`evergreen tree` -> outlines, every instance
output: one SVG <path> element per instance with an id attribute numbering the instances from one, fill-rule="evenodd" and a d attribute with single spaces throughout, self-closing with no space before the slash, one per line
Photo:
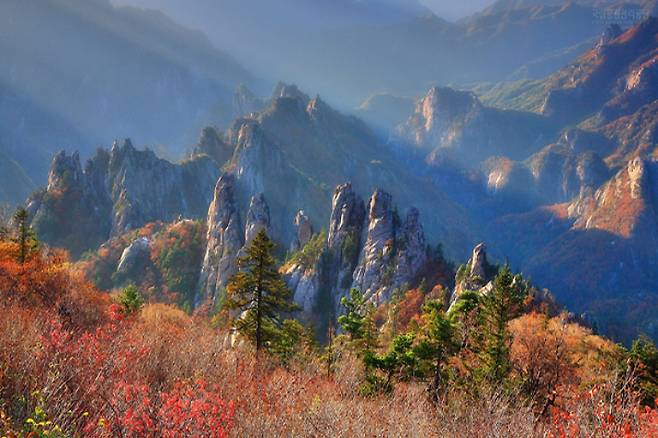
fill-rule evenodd
<path id="1" fill-rule="evenodd" d="M 514 276 L 506 264 L 499 272 L 494 281 L 492 290 L 480 296 L 478 346 L 478 356 L 481 365 L 479 369 L 482 378 L 494 384 L 501 384 L 511 371 L 510 350 L 512 340 L 507 326 L 508 322 L 518 314 L 528 289 L 526 282 L 519 275 Z"/>
<path id="2" fill-rule="evenodd" d="M 396 378 L 402 379 L 412 377 L 418 373 L 418 358 L 415 353 L 413 347 L 413 343 L 415 337 L 413 333 L 405 333 L 395 337 L 388 351 L 383 354 L 377 354 L 369 350 L 365 352 L 364 359 L 364 363 L 366 367 L 366 385 L 362 388 L 362 392 L 366 394 L 372 394 L 378 392 L 389 392 L 393 386 L 393 379 Z M 380 377 L 377 372 L 384 373 L 384 378 Z"/>
<path id="3" fill-rule="evenodd" d="M 122 313 L 128 315 L 133 314 L 137 312 L 143 307 L 144 301 L 141 295 L 138 290 L 135 286 L 131 284 L 124 288 L 122 292 L 118 297 L 118 301 L 122 309 Z"/>
<path id="4" fill-rule="evenodd" d="M 261 230 L 246 249 L 246 254 L 236 260 L 240 271 L 232 277 L 227 286 L 228 295 L 225 304 L 226 309 L 241 313 L 234 322 L 234 327 L 244 336 L 253 342 L 257 353 L 275 341 L 282 325 L 281 321 L 283 313 L 295 311 L 297 307 L 291 301 L 292 293 L 285 283 L 281 275 L 278 271 L 272 253 L 274 245 L 265 231 Z"/>
<path id="5" fill-rule="evenodd" d="M 285 319 L 275 331 L 276 335 L 273 339 L 270 346 L 270 353 L 274 356 L 278 358 L 282 365 L 288 366 L 292 360 L 302 350 L 305 339 L 307 336 L 306 330 L 302 324 L 295 319 Z"/>
<path id="6" fill-rule="evenodd" d="M 430 394 L 431 400 L 435 403 L 439 401 L 439 395 L 443 387 L 444 375 L 444 369 L 447 359 L 454 353 L 458 346 L 456 340 L 454 322 L 444 313 L 440 300 L 431 300 L 426 303 L 424 307 L 423 319 L 424 323 L 422 329 L 423 337 L 415 348 L 416 354 L 422 361 L 426 363 L 432 377 L 428 390 Z"/>
<path id="7" fill-rule="evenodd" d="M 32 252 L 38 248 L 38 241 L 34 232 L 29 223 L 28 211 L 23 207 L 19 207 L 14 215 L 13 220 L 14 226 L 16 230 L 16 235 L 13 241 L 19 245 L 19 263 L 24 264 L 31 252 Z"/>
<path id="8" fill-rule="evenodd" d="M 345 333 L 347 333 L 351 341 L 355 341 L 363 338 L 364 333 L 365 313 L 365 299 L 360 291 L 356 288 L 352 288 L 349 295 L 341 298 L 341 304 L 345 310 L 344 314 L 338 317 L 338 322 Z"/>
<path id="9" fill-rule="evenodd" d="M 363 336 L 362 336 L 360 348 L 365 351 L 371 351 L 378 348 L 379 344 L 378 340 L 379 336 L 379 331 L 376 324 L 375 318 L 376 306 L 372 303 L 367 304 L 362 326 L 362 330 Z"/>
<path id="10" fill-rule="evenodd" d="M 637 378 L 637 383 L 643 404 L 651 406 L 655 406 L 656 400 L 658 400 L 658 349 L 651 339 L 645 336 L 640 336 L 632 344 L 629 354 L 631 361 L 637 368 L 638 377 Z"/>
<path id="11" fill-rule="evenodd" d="M 323 353 L 321 357 L 322 361 L 325 365 L 327 376 L 329 379 L 332 375 L 334 370 L 334 366 L 338 357 L 338 355 L 334 344 L 336 328 L 331 323 L 327 331 L 327 343 L 323 350 Z"/>

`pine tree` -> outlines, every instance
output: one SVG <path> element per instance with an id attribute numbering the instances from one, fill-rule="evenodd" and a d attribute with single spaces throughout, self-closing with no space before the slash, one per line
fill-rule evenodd
<path id="1" fill-rule="evenodd" d="M 501 384 L 511 371 L 510 350 L 512 340 L 507 325 L 509 321 L 517 315 L 527 293 L 527 284 L 519 275 L 514 276 L 506 264 L 500 271 L 494 280 L 493 287 L 491 291 L 480 296 L 478 357 L 481 364 L 479 370 L 483 378 L 494 384 Z"/>
<path id="2" fill-rule="evenodd" d="M 375 321 L 376 307 L 372 302 L 366 305 L 365 315 L 363 319 L 362 330 L 363 335 L 361 341 L 360 349 L 364 351 L 373 351 L 379 347 L 379 331 Z"/>
<path id="3" fill-rule="evenodd" d="M 278 330 L 282 325 L 282 315 L 287 312 L 292 312 L 298 308 L 291 301 L 292 293 L 285 283 L 281 275 L 278 271 L 272 253 L 274 245 L 265 231 L 261 230 L 246 249 L 246 254 L 236 260 L 240 271 L 231 278 L 227 286 L 228 295 L 225 304 L 225 309 L 239 311 L 240 315 L 234 320 L 234 328 L 253 343 L 257 353 L 276 339 Z"/>
<path id="4" fill-rule="evenodd" d="M 19 207 L 14 215 L 13 220 L 14 226 L 16 230 L 16 237 L 12 240 L 19 245 L 19 261 L 22 265 L 27 261 L 28 255 L 38 248 L 38 241 L 34 232 L 29 223 L 29 216 L 27 210 L 23 207 Z"/>
<path id="5" fill-rule="evenodd" d="M 443 381 L 444 367 L 447 360 L 455 351 L 458 347 L 456 340 L 454 322 L 443 312 L 442 303 L 438 300 L 432 300 L 425 303 L 423 317 L 424 323 L 422 329 L 423 337 L 415 348 L 417 356 L 424 362 L 426 362 L 432 376 L 428 389 L 432 401 L 436 404 L 439 400 L 439 395 L 443 387 Z"/>
<path id="6" fill-rule="evenodd" d="M 122 292 L 118 297 L 118 301 L 122 309 L 122 313 L 128 315 L 133 314 L 139 311 L 142 307 L 144 303 L 144 300 L 138 290 L 135 286 L 131 284 L 124 288 Z"/>
<path id="7" fill-rule="evenodd" d="M 341 304 L 345 310 L 344 314 L 338 317 L 338 322 L 345 333 L 349 335 L 350 341 L 355 341 L 363 338 L 364 333 L 365 311 L 365 299 L 360 291 L 356 288 L 352 288 L 349 295 L 341 298 Z"/>
<path id="8" fill-rule="evenodd" d="M 327 378 L 331 378 L 338 355 L 334 344 L 336 328 L 331 323 L 327 331 L 327 344 L 323 349 L 323 353 L 321 359 L 325 366 Z"/>
<path id="9" fill-rule="evenodd" d="M 396 378 L 402 379 L 414 376 L 418 370 L 418 359 L 413 348 L 415 336 L 412 332 L 398 335 L 394 338 L 390 347 L 386 353 L 382 354 L 377 354 L 369 350 L 365 352 L 364 359 L 364 364 L 366 368 L 366 386 L 362 387 L 362 392 L 366 394 L 373 394 L 379 392 L 389 392 L 393 386 L 393 379 Z M 377 372 L 384 373 L 384 378 L 380 377 Z"/>

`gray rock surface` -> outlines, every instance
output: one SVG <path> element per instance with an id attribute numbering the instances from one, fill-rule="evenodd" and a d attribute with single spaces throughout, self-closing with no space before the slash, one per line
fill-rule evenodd
<path id="1" fill-rule="evenodd" d="M 207 222 L 207 246 L 202 266 L 199 283 L 199 294 L 196 300 L 195 305 L 207 300 L 214 302 L 225 286 L 232 275 L 237 271 L 236 258 L 244 243 L 244 230 L 241 224 L 240 217 L 235 198 L 235 177 L 231 174 L 224 174 L 217 182 L 214 194 L 214 198 L 209 208 Z"/>

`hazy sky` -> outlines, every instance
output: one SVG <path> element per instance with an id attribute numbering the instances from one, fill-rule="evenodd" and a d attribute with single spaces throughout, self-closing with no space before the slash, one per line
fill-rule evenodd
<path id="1" fill-rule="evenodd" d="M 440 17 L 450 20 L 458 19 L 476 12 L 493 3 L 496 0 L 396 0 L 402 2 L 407 1 L 411 3 L 417 1 L 431 9 Z M 140 0 L 110 0 L 116 4 L 141 4 Z M 181 6 L 190 7 L 194 7 L 194 0 L 181 0 Z M 150 7 L 157 7 L 157 0 L 148 2 Z M 397 1 L 395 0 L 383 0 L 386 1 Z M 271 0 L 263 0 L 266 1 L 273 1 Z"/>
<path id="2" fill-rule="evenodd" d="M 437 15 L 447 19 L 456 19 L 476 12 L 493 3 L 495 0 L 420 0 L 420 2 L 434 11 Z"/>

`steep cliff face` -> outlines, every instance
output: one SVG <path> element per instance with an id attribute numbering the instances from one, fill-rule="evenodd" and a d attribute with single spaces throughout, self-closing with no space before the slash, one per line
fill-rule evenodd
<path id="1" fill-rule="evenodd" d="M 514 159 L 525 159 L 544 142 L 554 134 L 552 126 L 545 118 L 529 113 L 506 111 L 485 107 L 474 94 L 464 91 L 458 91 L 448 88 L 433 87 L 418 103 L 414 112 L 405 123 L 401 124 L 396 130 L 396 134 L 399 139 L 412 145 L 426 155 L 426 161 L 431 164 L 454 162 L 469 168 L 477 168 L 480 163 L 494 156 L 501 155 Z"/>
<path id="2" fill-rule="evenodd" d="M 641 239 L 641 243 L 650 247 L 658 247 L 658 216 L 656 208 L 658 204 L 658 185 L 656 181 L 658 174 L 658 163 L 637 157 L 632 160 L 611 179 L 591 196 L 584 199 L 578 199 L 576 204 L 572 204 L 570 212 L 575 219 L 574 229 L 596 229 L 606 231 L 625 238 L 632 238 Z M 579 210 L 575 205 L 581 206 Z"/>
<path id="3" fill-rule="evenodd" d="M 341 296 L 348 291 L 353 281 L 352 275 L 359 257 L 362 234 L 366 212 L 364 202 L 354 191 L 350 182 L 336 187 L 332 200 L 332 207 L 329 224 L 327 240 L 327 246 L 332 258 L 331 269 L 332 286 Z"/>
<path id="4" fill-rule="evenodd" d="M 207 222 L 207 242 L 199 279 L 198 292 L 194 301 L 195 306 L 206 303 L 213 305 L 223 298 L 224 290 L 230 279 L 238 271 L 237 259 L 245 254 L 246 248 L 261 230 L 266 230 L 271 236 L 270 223 L 270 210 L 264 195 L 260 193 L 252 197 L 246 212 L 240 207 L 237 196 L 238 178 L 232 173 L 224 173 L 217 182 L 215 189 L 213 200 L 208 211 Z"/>
<path id="5" fill-rule="evenodd" d="M 297 251 L 305 246 L 310 240 L 313 234 L 313 228 L 309 217 L 305 214 L 303 210 L 299 210 L 295 216 L 293 223 L 296 231 L 295 236 L 291 244 L 290 248 L 292 252 Z"/>
<path id="6" fill-rule="evenodd" d="M 110 152 L 99 150 L 95 156 L 88 161 L 83 172 L 78 154 L 70 156 L 62 152 L 56 155 L 50 170 L 48 187 L 29 201 L 30 209 L 34 215 L 34 225 L 44 240 L 48 243 L 70 249 L 74 256 L 114 236 L 156 220 L 171 221 L 178 217 L 200 217 L 205 215 L 212 196 L 212 187 L 219 174 L 216 164 L 209 157 L 198 157 L 179 164 L 174 164 L 156 157 L 152 151 L 135 149 L 127 139 L 121 146 L 115 142 Z"/>
<path id="7" fill-rule="evenodd" d="M 352 288 L 360 289 L 368 301 L 378 304 L 390 298 L 391 293 L 397 288 L 412 287 L 420 281 L 419 276 L 429 261 L 428 249 L 418 210 L 411 208 L 402 223 L 393 207 L 391 195 L 378 189 L 371 195 L 367 210 L 362 199 L 354 192 L 351 183 L 338 185 L 334 193 L 326 241 L 318 241 L 324 234 L 314 236 L 299 254 L 293 254 L 290 263 L 282 268 L 288 283 L 294 292 L 296 302 L 302 307 L 307 318 L 309 310 L 317 309 L 319 302 L 328 307 L 324 312 L 335 315 L 341 313 L 340 300 Z"/>
<path id="8" fill-rule="evenodd" d="M 205 154 L 212 158 L 220 168 L 232 158 L 233 152 L 233 147 L 222 138 L 215 128 L 211 127 L 205 127 L 202 131 L 199 139 L 192 152 L 192 157 Z"/>
<path id="9" fill-rule="evenodd" d="M 207 301 L 214 302 L 228 282 L 230 278 L 237 270 L 236 257 L 244 242 L 244 233 L 241 223 L 235 197 L 235 177 L 231 174 L 225 174 L 217 181 L 213 200 L 208 211 L 207 224 L 207 244 L 199 280 L 199 294 L 195 300 L 195 306 Z"/>
<path id="10" fill-rule="evenodd" d="M 474 247 L 471 257 L 466 264 L 460 267 L 456 275 L 455 282 L 455 288 L 450 299 L 451 303 L 455 302 L 463 292 L 467 291 L 486 292 L 493 287 L 492 281 L 496 273 L 495 267 L 488 262 L 486 247 L 484 243 L 480 243 Z"/>
<path id="11" fill-rule="evenodd" d="M 241 84 L 236 89 L 233 95 L 232 101 L 233 119 L 243 117 L 262 110 L 265 105 L 265 102 L 259 98 L 248 88 L 245 85 Z"/>
<path id="12" fill-rule="evenodd" d="M 362 239 L 362 246 L 358 263 L 353 275 L 353 282 L 352 286 L 362 291 L 368 299 L 378 303 L 381 301 L 380 293 L 392 279 L 392 261 L 394 256 L 395 234 L 395 227 L 391 195 L 380 190 L 376 190 L 371 197 L 368 206 L 366 227 Z"/>
<path id="13" fill-rule="evenodd" d="M 565 130 L 555 143 L 549 144 L 523 162 L 500 158 L 489 160 L 483 167 L 489 191 L 499 196 L 505 196 L 512 201 L 526 201 L 531 206 L 567 202 L 585 192 L 590 193 L 602 185 L 612 175 L 603 158 L 613 150 L 614 144 L 603 135 L 574 128 Z"/>

